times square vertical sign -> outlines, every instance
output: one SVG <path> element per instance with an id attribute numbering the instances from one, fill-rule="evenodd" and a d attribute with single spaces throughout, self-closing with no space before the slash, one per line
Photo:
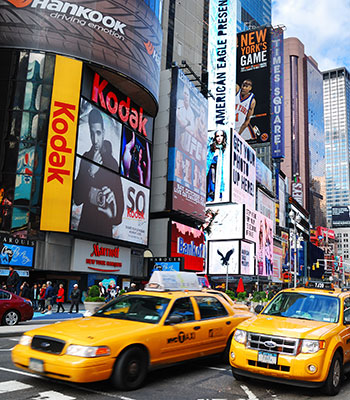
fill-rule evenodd
<path id="1" fill-rule="evenodd" d="M 209 89 L 214 99 L 208 98 L 208 127 L 209 131 L 228 128 L 234 126 L 234 122 L 236 70 L 236 37 L 236 18 L 237 0 L 211 0 L 209 8 L 209 37 L 208 78 L 208 83 Z"/>

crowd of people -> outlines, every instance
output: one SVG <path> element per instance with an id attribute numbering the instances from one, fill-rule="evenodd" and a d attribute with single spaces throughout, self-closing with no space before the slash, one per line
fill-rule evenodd
<path id="1" fill-rule="evenodd" d="M 83 297 L 83 293 L 77 284 L 74 284 L 70 293 L 66 293 L 63 283 L 47 281 L 44 283 L 35 283 L 31 285 L 26 281 L 22 281 L 17 271 L 13 267 L 9 267 L 9 274 L 6 281 L 2 282 L 1 288 L 32 301 L 34 311 L 40 312 L 44 314 L 51 314 L 54 312 L 65 312 L 64 303 L 70 300 L 71 304 L 68 312 L 72 313 L 74 308 L 77 314 L 79 311 L 79 305 Z M 103 282 L 99 282 L 99 293 L 100 297 L 104 297 L 106 302 L 107 302 L 113 299 L 121 293 L 121 288 L 111 281 L 107 288 L 104 286 Z M 124 288 L 124 291 L 132 291 L 136 290 L 136 283 L 131 283 L 130 288 Z"/>

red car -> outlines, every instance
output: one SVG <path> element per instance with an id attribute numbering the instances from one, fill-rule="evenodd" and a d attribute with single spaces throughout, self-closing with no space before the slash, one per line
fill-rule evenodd
<path id="1" fill-rule="evenodd" d="M 24 321 L 32 319 L 34 313 L 31 301 L 23 298 L 17 295 L 2 289 L 0 289 L 0 321 L 2 325 L 6 325 L 11 326 L 16 325 L 20 321 Z"/>

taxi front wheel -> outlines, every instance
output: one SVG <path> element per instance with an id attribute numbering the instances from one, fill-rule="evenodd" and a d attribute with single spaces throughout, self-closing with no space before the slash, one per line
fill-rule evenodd
<path id="1" fill-rule="evenodd" d="M 140 387 L 143 383 L 147 374 L 147 356 L 143 350 L 139 348 L 130 348 L 120 355 L 117 360 L 111 378 L 112 384 L 117 388 L 121 390 L 134 390 Z"/>
<path id="2" fill-rule="evenodd" d="M 324 392 L 329 395 L 333 396 L 337 394 L 340 390 L 343 375 L 343 371 L 342 358 L 340 354 L 336 353 L 333 358 L 328 375 L 327 379 L 324 386 Z"/>

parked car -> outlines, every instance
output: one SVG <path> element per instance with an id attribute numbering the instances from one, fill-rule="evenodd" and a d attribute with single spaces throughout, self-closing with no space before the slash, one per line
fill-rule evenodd
<path id="1" fill-rule="evenodd" d="M 2 289 L 0 289 L 0 321 L 2 325 L 6 325 L 11 326 L 18 324 L 18 322 L 32 319 L 34 313 L 32 304 L 30 300 L 21 297 L 17 295 Z"/>

